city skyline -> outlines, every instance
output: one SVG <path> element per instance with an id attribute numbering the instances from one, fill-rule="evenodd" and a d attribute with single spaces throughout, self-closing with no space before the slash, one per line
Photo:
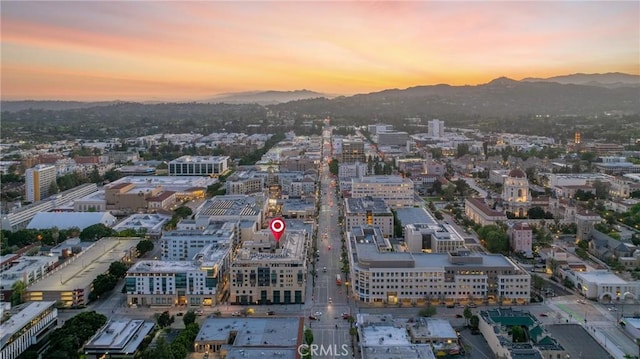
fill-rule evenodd
<path id="1" fill-rule="evenodd" d="M 224 93 L 273 90 L 288 91 L 306 89 L 327 94 L 344 95 L 431 84 L 476 85 L 504 76 L 519 80 L 526 77 L 549 77 L 574 73 L 619 72 L 640 75 L 640 3 L 631 1 L 579 2 L 289 2 L 16 2 L 2 3 L 2 100 L 157 100 L 168 101 L 209 99 Z"/>

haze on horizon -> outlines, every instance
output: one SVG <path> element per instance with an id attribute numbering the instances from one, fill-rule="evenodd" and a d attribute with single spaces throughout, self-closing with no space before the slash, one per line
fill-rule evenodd
<path id="1" fill-rule="evenodd" d="M 125 100 L 140 101 L 151 100 L 172 101 L 208 99 L 223 93 L 250 91 L 307 89 L 328 94 L 346 95 L 429 84 L 476 85 L 504 76 L 519 80 L 526 77 L 548 77 L 566 74 L 620 72 L 640 75 L 640 1 L 557 2 L 481 1 L 459 2 L 412 2 L 390 1 L 364 2 L 201 2 L 3 1 L 1 16 L 1 100 Z"/>

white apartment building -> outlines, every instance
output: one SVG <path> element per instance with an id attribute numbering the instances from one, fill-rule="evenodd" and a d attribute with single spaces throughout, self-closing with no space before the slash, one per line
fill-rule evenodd
<path id="1" fill-rule="evenodd" d="M 465 247 L 464 239 L 449 225 L 424 223 L 410 224 L 405 226 L 405 243 L 409 252 L 416 253 L 424 252 L 425 253 L 445 253 L 452 252 Z"/>
<path id="2" fill-rule="evenodd" d="M 51 186 L 56 180 L 57 171 L 55 166 L 40 164 L 26 170 L 25 175 L 25 182 L 26 200 L 29 202 L 36 202 L 49 196 L 49 193 Z"/>
<path id="3" fill-rule="evenodd" d="M 222 246 L 210 245 L 201 251 L 200 255 L 194 261 L 162 261 L 146 260 L 135 263 L 127 272 L 125 282 L 128 304 L 139 306 L 162 306 L 185 305 L 193 307 L 217 305 L 218 301 L 219 289 L 222 288 L 229 264 L 229 246 Z"/>
<path id="4" fill-rule="evenodd" d="M 390 243 L 376 227 L 356 227 L 348 235 L 348 252 L 350 264 L 350 286 L 356 299 L 368 303 L 376 302 L 393 304 L 398 303 L 410 304 L 414 303 L 423 304 L 427 302 L 440 303 L 466 303 L 473 302 L 482 303 L 527 304 L 530 299 L 530 274 L 506 257 L 499 255 L 472 253 L 463 249 L 449 253 L 422 253 L 394 252 Z"/>
<path id="5" fill-rule="evenodd" d="M 181 230 L 175 230 L 163 233 L 160 241 L 161 249 L 161 256 L 162 260 L 175 261 L 185 261 L 192 260 L 206 247 L 212 244 L 223 244 L 227 246 L 235 242 L 237 227 L 237 222 L 213 222 L 203 229 Z"/>
<path id="6" fill-rule="evenodd" d="M 0 325 L 0 331 L 2 347 L 0 357 L 3 359 L 12 359 L 16 358 L 31 346 L 41 341 L 49 331 L 56 328 L 58 312 L 55 306 L 55 301 L 39 301 L 25 304 L 18 312 L 13 314 L 9 319 Z M 5 314 L 3 309 L 0 314 Z"/>
<path id="7" fill-rule="evenodd" d="M 296 304 L 305 302 L 306 296 L 308 234 L 307 230 L 290 229 L 288 228 L 279 242 L 275 242 L 269 230 L 263 230 L 255 234 L 253 241 L 245 241 L 231 265 L 229 282 L 230 286 L 229 302 L 235 304 Z"/>
<path id="8" fill-rule="evenodd" d="M 173 160 L 168 163 L 168 170 L 169 176 L 209 176 L 214 177 L 224 173 L 228 170 L 230 156 L 190 156 L 186 155 Z"/>
<path id="9" fill-rule="evenodd" d="M 389 237 L 393 236 L 394 226 L 394 218 L 390 208 L 381 198 L 345 198 L 344 213 L 344 223 L 346 231 L 351 231 L 354 226 L 370 225 L 377 226 L 382 232 L 385 237 Z"/>
<path id="10" fill-rule="evenodd" d="M 360 178 L 356 178 L 352 179 L 351 188 L 351 197 L 356 198 L 362 198 L 367 197 L 380 198 L 384 200 L 386 204 L 393 208 L 410 206 L 414 206 L 414 183 L 408 178 L 390 175 L 391 176 L 368 176 Z"/>
<path id="11" fill-rule="evenodd" d="M 13 261 L 12 266 L 7 269 L 0 272 L 0 290 L 5 291 L 11 290 L 12 286 L 15 282 L 20 281 L 27 286 L 42 278 L 45 275 L 53 268 L 58 261 L 58 257 L 44 256 L 22 256 Z"/>

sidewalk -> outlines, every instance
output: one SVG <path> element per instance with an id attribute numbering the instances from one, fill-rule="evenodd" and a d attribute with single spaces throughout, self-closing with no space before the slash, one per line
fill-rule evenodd
<path id="1" fill-rule="evenodd" d="M 563 320 L 567 323 L 577 324 L 581 326 L 612 356 L 617 359 L 624 359 L 626 354 L 624 351 L 615 344 L 618 341 L 628 341 L 627 345 L 635 345 L 618 327 L 612 326 L 611 328 L 621 333 L 613 339 L 609 333 L 605 331 L 604 332 L 600 326 L 586 324 L 583 317 L 578 314 L 574 313 L 562 303 L 556 303 L 557 299 L 555 298 L 548 298 L 545 304 L 556 312 L 561 313 Z"/>

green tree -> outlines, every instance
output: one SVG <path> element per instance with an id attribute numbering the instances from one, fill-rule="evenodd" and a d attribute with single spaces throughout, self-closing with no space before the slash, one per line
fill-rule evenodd
<path id="1" fill-rule="evenodd" d="M 192 209 L 186 206 L 183 206 L 179 207 L 174 210 L 174 214 L 182 218 L 186 218 L 192 215 L 193 213 Z"/>
<path id="2" fill-rule="evenodd" d="M 511 329 L 512 337 L 512 341 L 515 343 L 522 343 L 526 342 L 526 334 L 523 328 L 519 326 L 513 326 L 509 329 Z"/>
<path id="3" fill-rule="evenodd" d="M 431 317 L 435 315 L 436 315 L 437 310 L 435 306 L 428 305 L 427 307 L 421 309 L 418 313 L 419 316 L 424 317 Z"/>
<path id="4" fill-rule="evenodd" d="M 115 231 L 101 223 L 98 223 L 85 228 L 80 234 L 80 239 L 84 241 L 98 240 L 104 237 L 115 236 L 118 234 Z"/>
<path id="5" fill-rule="evenodd" d="M 110 264 L 108 272 L 116 278 L 123 278 L 125 275 L 128 269 L 126 265 L 120 261 L 115 261 Z"/>
<path id="6" fill-rule="evenodd" d="M 11 305 L 13 306 L 18 305 L 24 302 L 23 297 L 24 299 L 24 295 L 26 288 L 26 286 L 23 281 L 19 280 L 15 282 L 14 282 L 11 288 L 12 292 L 11 293 Z"/>
<path id="7" fill-rule="evenodd" d="M 314 338 L 313 331 L 310 329 L 312 328 L 308 328 L 304 330 L 304 343 L 308 345 L 309 345 L 313 344 L 314 340 Z"/>
<path id="8" fill-rule="evenodd" d="M 194 311 L 192 310 L 188 310 L 183 317 L 183 321 L 185 325 L 185 327 L 189 325 L 190 324 L 195 323 L 196 319 L 196 315 Z"/>
<path id="9" fill-rule="evenodd" d="M 159 315 L 157 319 L 157 323 L 160 328 L 164 328 L 169 326 L 173 323 L 174 319 L 170 314 L 168 311 L 164 311 Z"/>
<path id="10" fill-rule="evenodd" d="M 338 160 L 334 158 L 333 160 L 332 158 L 329 164 L 329 169 L 330 173 L 336 176 L 338 175 L 339 163 L 339 161 Z"/>
<path id="11" fill-rule="evenodd" d="M 470 308 L 468 306 L 464 308 L 463 315 L 463 316 L 465 319 L 466 324 L 468 325 L 470 319 L 473 315 L 473 314 Z"/>
<path id="12" fill-rule="evenodd" d="M 100 274 L 92 281 L 93 289 L 89 296 L 89 300 L 94 300 L 100 298 L 104 293 L 108 292 L 114 288 L 117 283 L 117 278 L 110 274 Z"/>
<path id="13" fill-rule="evenodd" d="M 470 319 L 469 321 L 471 329 L 474 330 L 478 330 L 479 324 L 479 319 L 478 315 L 473 315 Z"/>
<path id="14" fill-rule="evenodd" d="M 149 240 L 141 240 L 136 246 L 137 251 L 142 255 L 152 250 L 153 250 L 154 246 L 153 242 Z"/>

